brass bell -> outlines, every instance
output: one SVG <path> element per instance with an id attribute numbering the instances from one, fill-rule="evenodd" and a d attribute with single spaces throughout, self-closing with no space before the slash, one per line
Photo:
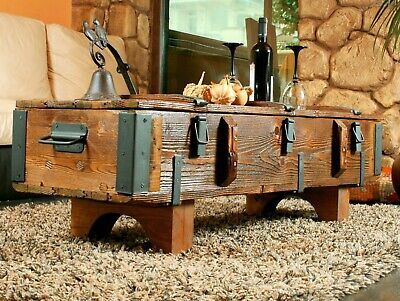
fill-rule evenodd
<path id="1" fill-rule="evenodd" d="M 110 72 L 102 68 L 98 68 L 92 75 L 91 82 L 88 90 L 82 99 L 89 100 L 121 100 L 115 89 L 115 88 L 112 76 Z"/>

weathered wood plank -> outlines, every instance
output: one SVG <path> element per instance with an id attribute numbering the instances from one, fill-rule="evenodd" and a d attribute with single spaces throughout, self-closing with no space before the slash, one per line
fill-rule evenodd
<path id="1" fill-rule="evenodd" d="M 155 110 L 181 112 L 185 112 L 233 114 L 274 116 L 294 116 L 328 118 L 347 119 L 360 120 L 364 119 L 369 120 L 379 120 L 380 116 L 370 114 L 354 115 L 351 110 L 332 107 L 308 107 L 307 110 L 297 110 L 293 112 L 286 112 L 281 104 L 268 102 L 263 106 L 242 106 L 230 105 L 232 106 L 223 105 L 209 104 L 204 107 L 197 106 L 193 103 L 193 99 L 182 95 L 159 95 L 135 95 L 130 98 L 116 101 L 110 100 L 95 101 L 79 100 L 40 100 L 18 101 L 16 106 L 21 108 L 64 109 L 90 109 L 94 110 L 105 109 L 132 109 Z"/>
<path id="2" fill-rule="evenodd" d="M 150 169 L 150 177 L 149 175 L 150 180 L 149 191 L 152 192 L 156 192 L 160 190 L 161 182 L 160 184 L 161 172 L 161 167 L 162 145 L 163 123 L 163 116 L 156 116 L 153 118 L 152 135 L 152 139 L 153 139 L 151 148 Z"/>

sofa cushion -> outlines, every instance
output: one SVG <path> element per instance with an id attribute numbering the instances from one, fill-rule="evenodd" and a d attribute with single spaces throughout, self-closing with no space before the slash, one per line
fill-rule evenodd
<path id="1" fill-rule="evenodd" d="M 26 100 L 37 99 L 45 99 L 52 98 L 48 77 L 46 38 L 45 26 L 42 22 L 26 18 L 0 13 L 0 99 Z"/>
<path id="2" fill-rule="evenodd" d="M 14 100 L 4 100 L 0 99 L 0 145 L 11 145 L 12 141 L 12 137 L 13 111 L 17 102 Z"/>
<path id="3" fill-rule="evenodd" d="M 91 58 L 89 51 L 89 41 L 83 34 L 57 24 L 51 24 L 46 26 L 47 30 L 48 51 L 49 65 L 49 77 L 53 95 L 58 100 L 74 99 L 82 97 L 87 91 L 93 73 L 97 68 Z M 106 67 L 112 74 L 117 93 L 121 95 L 128 95 L 129 93 L 122 76 L 116 71 L 117 67 L 117 63 L 107 48 L 102 52 L 106 60 Z M 126 55 L 124 42 L 121 38 L 113 36 L 109 36 L 109 41 L 118 51 L 125 62 L 126 60 Z M 95 50 L 100 50 L 96 46 Z"/>

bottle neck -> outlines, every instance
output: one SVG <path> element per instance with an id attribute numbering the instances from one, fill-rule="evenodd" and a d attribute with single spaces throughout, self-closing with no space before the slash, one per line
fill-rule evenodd
<path id="1" fill-rule="evenodd" d="M 258 35 L 258 42 L 262 43 L 266 43 L 267 41 L 267 35 Z"/>
<path id="2" fill-rule="evenodd" d="M 260 18 L 258 25 L 258 41 L 263 43 L 267 42 L 267 19 L 265 18 Z"/>

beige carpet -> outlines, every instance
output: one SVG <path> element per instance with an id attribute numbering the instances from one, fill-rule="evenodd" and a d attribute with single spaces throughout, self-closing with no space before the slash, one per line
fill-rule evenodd
<path id="1" fill-rule="evenodd" d="M 119 221 L 111 238 L 105 241 L 88 241 L 71 238 L 69 234 L 69 221 L 70 205 L 67 201 L 48 204 L 26 204 L 0 209 L 0 298 L 11 300 L 244 300 L 336 300 L 374 282 L 400 265 L 400 206 L 382 205 L 351 205 L 351 219 L 342 223 L 316 222 L 314 212 L 307 202 L 296 200 L 286 200 L 279 205 L 277 215 L 271 219 L 248 218 L 244 213 L 244 198 L 231 199 L 205 200 L 196 204 L 196 213 L 194 246 L 191 251 L 177 256 L 155 253 L 148 249 L 149 243 L 133 219 L 123 218 Z"/>

